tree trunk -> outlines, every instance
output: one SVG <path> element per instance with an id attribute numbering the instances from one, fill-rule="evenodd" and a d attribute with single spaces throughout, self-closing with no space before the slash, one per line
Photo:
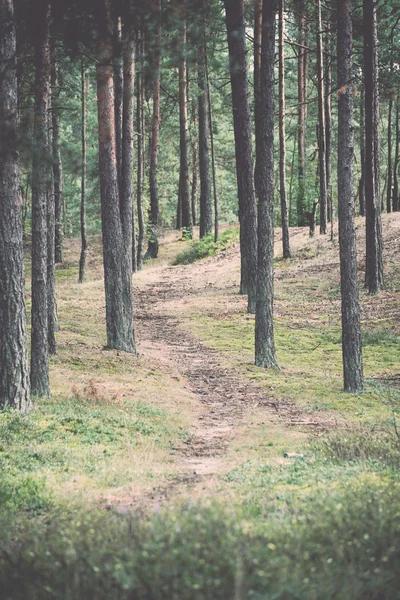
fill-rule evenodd
<path id="1" fill-rule="evenodd" d="M 226 13 L 230 67 L 235 144 L 237 182 L 238 188 L 240 230 L 241 276 L 240 292 L 248 295 L 248 313 L 254 313 L 256 306 L 257 284 L 257 222 L 254 183 L 251 122 L 249 99 L 248 74 L 247 70 L 244 4 L 244 0 L 224 0 Z"/>
<path id="2" fill-rule="evenodd" d="M 187 29 L 185 20 L 186 16 L 184 13 L 180 26 L 180 52 L 179 75 L 179 106 L 180 128 L 180 199 L 182 226 L 185 235 L 192 238 L 192 217 L 190 199 L 189 157 L 188 126 L 188 111 L 187 106 L 188 102 L 187 85 L 187 68 L 186 55 Z"/>
<path id="3" fill-rule="evenodd" d="M 138 67 L 136 80 L 137 100 L 136 110 L 137 132 L 137 206 L 138 228 L 137 259 L 137 271 L 141 270 L 143 266 L 144 252 L 144 243 L 145 229 L 143 203 L 144 169 L 144 146 L 145 142 L 144 137 L 145 133 L 144 120 L 144 63 L 143 59 L 144 49 L 143 31 L 139 31 L 138 36 L 137 52 L 138 60 Z"/>
<path id="4" fill-rule="evenodd" d="M 116 157 L 114 90 L 112 58 L 112 26 L 109 0 L 103 0 L 100 9 L 102 19 L 98 47 L 98 60 L 96 67 L 98 113 L 100 187 L 101 194 L 104 272 L 105 282 L 107 345 L 110 348 L 136 353 L 136 349 L 132 321 L 132 294 L 131 267 L 126 258 L 119 194 Z"/>
<path id="5" fill-rule="evenodd" d="M 354 221 L 353 180 L 354 144 L 354 122 L 353 107 L 354 87 L 352 79 L 352 0 L 338 0 L 338 41 L 337 45 L 338 85 L 339 90 L 338 105 L 338 207 L 339 229 L 342 317 L 342 347 L 344 382 L 344 390 L 353 393 L 363 391 L 363 375 L 358 284 L 357 267 L 356 239 Z"/>
<path id="6" fill-rule="evenodd" d="M 298 56 L 298 180 L 297 215 L 297 222 L 298 226 L 302 226 L 307 225 L 307 219 L 305 214 L 306 208 L 306 142 L 307 94 L 307 71 L 308 53 L 306 49 L 307 41 L 307 14 L 305 0 L 298 0 L 297 4 L 298 18 L 299 41 L 300 45 Z"/>
<path id="7" fill-rule="evenodd" d="M 49 188 L 52 179 L 51 158 L 51 151 L 49 145 L 48 122 L 51 72 L 49 22 L 50 16 L 50 4 L 45 0 L 40 0 L 37 4 L 37 26 L 35 30 L 35 97 L 34 120 L 34 135 L 35 145 L 33 154 L 32 177 L 32 300 L 31 317 L 32 323 L 31 332 L 31 391 L 34 396 L 50 396 L 48 368 L 48 294 L 47 290 L 48 260 L 47 212 Z"/>
<path id="8" fill-rule="evenodd" d="M 262 53 L 260 77 L 260 118 L 259 123 L 261 135 L 259 163 L 257 168 L 258 222 L 258 266 L 257 289 L 257 302 L 255 324 L 255 364 L 260 367 L 271 368 L 278 367 L 275 352 L 273 321 L 274 273 L 274 71 L 275 49 L 275 22 L 276 12 L 275 3 L 268 0 L 263 0 L 263 24 Z"/>
<path id="9" fill-rule="evenodd" d="M 327 221 L 332 223 L 333 219 L 333 205 L 331 173 L 332 169 L 332 110 L 332 77 L 331 40 L 332 30 L 330 18 L 329 18 L 326 35 L 326 56 L 327 54 L 325 69 L 325 127 L 326 149 L 325 157 L 326 159 L 326 185 L 327 207 Z M 333 227 L 331 227 L 331 234 L 333 230 Z"/>
<path id="10" fill-rule="evenodd" d="M 387 213 L 391 213 L 392 205 L 391 203 L 392 199 L 392 119 L 393 101 L 393 97 L 392 92 L 389 99 L 388 122 L 388 139 L 387 137 L 388 145 L 388 150 L 387 157 L 388 163 L 387 170 L 387 174 L 386 207 Z"/>
<path id="11" fill-rule="evenodd" d="M 218 242 L 219 232 L 219 209 L 216 175 L 215 153 L 214 144 L 213 116 L 211 93 L 207 63 L 206 61 L 207 94 L 208 98 L 209 119 L 210 135 L 211 158 L 213 187 L 214 211 L 214 242 Z"/>
<path id="12" fill-rule="evenodd" d="M 56 233 L 55 218 L 55 201 L 54 186 L 53 153 L 52 102 L 51 89 L 50 87 L 48 121 L 47 126 L 48 140 L 48 144 L 51 154 L 49 158 L 50 162 L 50 177 L 48 186 L 47 201 L 47 250 L 48 254 L 47 265 L 48 315 L 48 346 L 49 354 L 53 355 L 56 354 L 56 347 L 55 332 L 59 330 L 58 323 L 56 292 L 55 261 L 55 237 Z"/>
<path id="13" fill-rule="evenodd" d="M 362 86 L 361 94 L 360 107 L 360 151 L 361 173 L 359 184 L 359 199 L 360 215 L 365 217 L 365 127 L 364 104 L 364 91 Z"/>
<path id="14" fill-rule="evenodd" d="M 54 58 L 52 64 L 52 121 L 53 153 L 54 198 L 55 210 L 55 263 L 63 263 L 63 191 L 62 168 L 62 164 L 60 142 L 60 115 L 57 103 L 60 93 L 60 86 L 59 82 L 58 65 Z"/>
<path id="15" fill-rule="evenodd" d="M 198 121 L 199 127 L 199 160 L 200 182 L 200 238 L 210 234 L 212 230 L 212 209 L 211 188 L 209 162 L 209 142 L 208 138 L 209 130 L 209 111 L 207 90 L 206 73 L 205 23 L 203 12 L 200 37 L 200 41 L 198 47 L 198 111 L 199 117 Z"/>
<path id="16" fill-rule="evenodd" d="M 363 0 L 364 42 L 364 75 L 365 97 L 365 129 L 366 139 L 365 162 L 365 187 L 366 209 L 366 271 L 365 286 L 369 293 L 376 293 L 380 291 L 383 285 L 382 240 L 380 209 L 379 186 L 375 179 L 379 174 L 379 166 L 378 151 L 379 143 L 375 140 L 378 129 L 378 120 L 379 114 L 377 100 L 377 62 L 376 58 L 377 48 L 376 4 L 370 0 Z"/>
<path id="17" fill-rule="evenodd" d="M 285 65 L 284 38 L 285 34 L 284 7 L 284 0 L 279 0 L 279 129 L 280 151 L 280 203 L 281 209 L 282 231 L 283 257 L 288 258 L 291 256 L 290 252 L 288 216 L 286 182 L 286 145 L 285 122 Z"/>
<path id="18" fill-rule="evenodd" d="M 150 162 L 149 171 L 150 187 L 149 236 L 147 254 L 148 258 L 156 258 L 158 254 L 159 243 L 157 230 L 159 217 L 159 201 L 157 181 L 157 174 L 160 131 L 160 78 L 161 56 L 161 0 L 157 0 L 153 14 L 154 28 L 152 60 L 153 94 L 153 105 L 152 128 L 150 146 Z"/>
<path id="19" fill-rule="evenodd" d="M 260 99 L 260 79 L 261 57 L 262 35 L 262 8 L 263 0 L 255 0 L 254 5 L 254 45 L 253 49 L 254 59 L 253 84 L 254 90 L 254 102 L 255 144 L 255 156 L 259 155 L 260 151 L 260 136 L 259 129 L 256 124 L 259 123 Z M 255 180 L 258 178 L 255 172 Z M 256 169 L 257 167 L 257 159 L 256 161 Z"/>
<path id="20" fill-rule="evenodd" d="M 115 24 L 114 35 L 114 73 L 115 107 L 115 126 L 116 148 L 117 171 L 118 177 L 118 184 L 120 189 L 121 184 L 122 162 L 122 134 L 123 104 L 123 55 L 122 32 L 122 22 L 121 17 L 118 17 Z"/>
<path id="21" fill-rule="evenodd" d="M 134 155 L 134 86 L 135 64 L 135 44 L 131 14 L 124 23 L 123 48 L 123 104 L 122 137 L 121 176 L 121 196 L 120 200 L 123 234 L 125 247 L 126 261 L 130 271 L 134 271 L 133 259 L 137 256 L 133 254 L 134 236 L 134 198 L 133 179 L 134 169 L 133 165 Z"/>
<path id="22" fill-rule="evenodd" d="M 17 139 L 18 105 L 16 49 L 16 33 L 13 0 L 0 0 L 0 92 L 0 262 L 0 409 L 11 407 L 26 412 L 30 407 L 30 399 L 24 280 L 22 235 L 22 208 L 19 187 L 19 165 Z"/>
<path id="23" fill-rule="evenodd" d="M 318 17 L 317 46 L 317 65 L 318 87 L 318 104 L 319 126 L 318 145 L 319 167 L 320 195 L 319 193 L 320 205 L 320 234 L 326 234 L 327 230 L 327 199 L 326 176 L 326 151 L 325 128 L 325 110 L 324 87 L 324 82 L 323 77 L 324 73 L 323 60 L 322 21 L 322 15 L 321 0 L 317 0 Z"/>
<path id="24" fill-rule="evenodd" d="M 82 159 L 81 172 L 81 204 L 80 217 L 81 239 L 81 249 L 79 267 L 79 283 L 83 283 L 85 279 L 86 275 L 87 238 L 86 225 L 86 157 L 87 153 L 86 134 L 86 67 L 84 62 L 82 59 L 81 68 L 81 105 L 82 109 L 81 122 Z"/>
<path id="25" fill-rule="evenodd" d="M 392 203 L 393 211 L 398 211 L 400 207 L 399 206 L 399 198 L 398 177 L 399 161 L 400 139 L 399 114 L 400 110 L 399 97 L 399 92 L 397 92 L 396 107 L 396 129 L 395 150 L 395 154 L 393 172 L 393 190 Z"/>

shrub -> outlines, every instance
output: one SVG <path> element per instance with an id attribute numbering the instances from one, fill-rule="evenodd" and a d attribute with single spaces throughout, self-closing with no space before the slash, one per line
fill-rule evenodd
<path id="1" fill-rule="evenodd" d="M 198 240 L 191 242 L 189 248 L 178 254 L 175 258 L 172 264 L 175 265 L 186 265 L 210 256 L 214 256 L 225 250 L 230 246 L 238 241 L 239 237 L 239 230 L 236 228 L 225 230 L 220 236 L 217 242 L 214 242 L 214 235 L 208 235 Z"/>

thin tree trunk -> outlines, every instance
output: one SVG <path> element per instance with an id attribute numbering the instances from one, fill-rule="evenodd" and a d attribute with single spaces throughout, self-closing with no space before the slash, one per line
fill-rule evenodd
<path id="1" fill-rule="evenodd" d="M 212 209 L 211 188 L 209 162 L 209 142 L 208 138 L 209 130 L 209 111 L 206 76 L 206 65 L 205 30 L 204 11 L 202 11 L 202 20 L 200 38 L 198 46 L 198 111 L 199 117 L 198 121 L 199 127 L 199 160 L 200 182 L 200 238 L 210 234 L 212 230 Z"/>
<path id="2" fill-rule="evenodd" d="M 323 59 L 322 19 L 322 15 L 321 0 L 317 0 L 318 19 L 317 44 L 317 65 L 318 87 L 318 103 L 319 125 L 318 145 L 319 167 L 320 195 L 319 193 L 320 205 L 320 234 L 326 234 L 327 230 L 327 198 L 326 175 L 326 151 L 325 128 L 325 112 L 324 83 L 323 78 L 324 74 Z"/>
<path id="3" fill-rule="evenodd" d="M 260 116 L 259 124 L 261 137 L 259 162 L 257 170 L 258 220 L 258 266 L 257 289 L 257 302 L 255 322 L 255 364 L 260 367 L 273 368 L 278 366 L 275 352 L 273 318 L 274 280 L 274 71 L 275 49 L 275 22 L 276 12 L 275 3 L 268 0 L 263 0 L 263 24 L 262 53 L 260 77 Z"/>
<path id="4" fill-rule="evenodd" d="M 207 63 L 206 61 L 207 92 L 208 99 L 209 117 L 210 137 L 211 159 L 212 170 L 213 188 L 214 210 L 214 242 L 218 242 L 219 232 L 219 210 L 218 195 L 216 177 L 215 151 L 214 144 L 213 116 L 211 93 Z"/>
<path id="5" fill-rule="evenodd" d="M 257 123 L 259 123 L 260 99 L 260 78 L 261 58 L 262 36 L 262 10 L 263 0 L 255 0 L 254 7 L 254 45 L 253 49 L 254 59 L 253 84 L 254 88 L 254 115 L 255 131 L 254 129 L 255 137 L 255 156 L 259 155 L 260 151 L 260 138 L 259 127 L 257 127 Z M 256 169 L 257 167 L 257 159 L 256 161 Z M 255 180 L 257 176 L 255 172 Z"/>
<path id="6" fill-rule="evenodd" d="M 179 75 L 179 106 L 180 128 L 180 201 L 182 220 L 182 228 L 185 235 L 191 238 L 193 225 L 190 201 L 189 153 L 188 148 L 188 118 L 187 107 L 188 103 L 187 82 L 187 70 L 186 53 L 187 35 L 186 16 L 184 13 L 180 26 L 180 52 Z M 184 1 L 182 5 L 184 8 Z"/>
<path id="7" fill-rule="evenodd" d="M 0 0 L 0 92 L 0 275 L 0 409 L 11 407 L 26 413 L 30 406 L 30 399 L 27 340 L 22 237 L 23 235 L 22 208 L 19 189 L 19 167 L 17 137 L 18 111 L 18 101 L 16 47 L 16 33 L 13 0 Z"/>
<path id="8" fill-rule="evenodd" d="M 193 226 L 197 226 L 197 206 L 198 184 L 198 155 L 197 140 L 193 138 L 192 143 L 192 172 L 191 195 L 191 206 L 192 214 Z"/>
<path id="9" fill-rule="evenodd" d="M 392 203 L 393 211 L 398 211 L 400 207 L 399 206 L 399 196 L 398 179 L 399 161 L 400 139 L 399 114 L 400 110 L 399 99 L 399 92 L 397 92 L 396 107 L 396 129 L 395 150 L 395 154 L 393 172 L 393 188 Z"/>
<path id="10" fill-rule="evenodd" d="M 81 66 L 81 105 L 82 109 L 81 120 L 81 133 L 82 153 L 81 176 L 81 203 L 80 218 L 81 240 L 81 249 L 79 267 L 79 283 L 83 283 L 85 279 L 86 275 L 87 237 L 86 226 L 86 158 L 87 153 L 86 132 L 86 97 L 87 93 L 86 86 L 86 68 L 85 63 L 82 59 Z"/>
<path id="11" fill-rule="evenodd" d="M 354 87 L 352 79 L 352 0 L 338 0 L 338 36 L 337 53 L 339 98 L 338 99 L 338 205 L 339 231 L 342 314 L 342 347 L 344 382 L 344 390 L 353 393 L 363 391 L 363 375 L 358 284 L 356 240 L 354 220 L 353 181 L 354 146 L 354 122 L 353 107 Z"/>
<path id="12" fill-rule="evenodd" d="M 392 199 L 392 119 L 393 101 L 393 97 L 392 92 L 389 99 L 388 122 L 388 159 L 387 174 L 386 207 L 387 213 L 391 213 L 392 205 L 391 203 Z"/>
<path id="13" fill-rule="evenodd" d="M 48 239 L 47 246 L 48 257 L 47 262 L 47 279 L 48 301 L 48 348 L 50 356 L 56 354 L 56 347 L 55 332 L 59 330 L 58 323 L 56 292 L 55 261 L 55 237 L 56 233 L 55 218 L 55 205 L 54 182 L 53 159 L 53 141 L 52 118 L 52 102 L 51 89 L 50 87 L 48 122 L 48 143 L 51 154 L 50 159 L 50 177 L 48 185 L 47 200 L 47 235 Z"/>
<path id="14" fill-rule="evenodd" d="M 132 320 L 132 294 L 131 265 L 126 258 L 122 221 L 124 216 L 121 212 L 118 183 L 116 155 L 115 130 L 114 86 L 112 60 L 112 38 L 113 30 L 110 15 L 110 0 L 103 0 L 99 8 L 101 17 L 96 70 L 98 110 L 100 185 L 101 195 L 103 243 L 103 253 L 105 284 L 107 338 L 108 347 L 136 354 L 136 348 Z"/>
<path id="15" fill-rule="evenodd" d="M 331 179 L 332 163 L 332 86 L 332 75 L 331 40 L 332 30 L 330 18 L 329 18 L 327 26 L 326 38 L 326 57 L 327 55 L 325 70 L 325 126 L 326 148 L 325 159 L 326 157 L 326 185 L 327 207 L 327 221 L 332 223 L 333 219 L 333 209 L 332 204 L 333 200 L 332 193 L 332 183 Z M 333 230 L 331 226 L 331 234 Z"/>
<path id="16" fill-rule="evenodd" d="M 135 43 L 132 23 L 133 19 L 133 15 L 129 13 L 129 17 L 124 21 L 123 46 L 123 104 L 122 137 L 121 176 L 121 196 L 120 200 L 122 223 L 126 260 L 130 271 L 134 271 L 134 265 L 133 261 L 136 256 L 133 251 L 134 239 L 134 200 L 133 177 L 134 169 L 133 165 L 134 159 L 134 87 L 135 65 Z"/>
<path id="17" fill-rule="evenodd" d="M 306 208 L 306 141 L 307 93 L 307 68 L 308 54 L 306 49 L 307 43 L 307 17 L 305 0 L 299 0 L 297 4 L 298 18 L 299 41 L 300 45 L 298 57 L 298 185 L 297 208 L 297 222 L 298 226 L 302 226 L 307 225 L 307 219 L 305 214 Z"/>
<path id="18" fill-rule="evenodd" d="M 138 68 L 136 80 L 137 82 L 137 103 L 136 107 L 137 135 L 137 207 L 138 229 L 137 256 L 137 271 L 141 270 L 143 266 L 144 252 L 144 243 L 145 229 L 143 203 L 144 167 L 144 146 L 145 142 L 144 137 L 145 133 L 144 120 L 144 75 L 143 71 L 144 65 L 143 57 L 144 49 L 143 31 L 139 31 L 138 36 L 137 52 L 138 58 Z"/>
<path id="19" fill-rule="evenodd" d="M 257 285 L 257 222 L 254 183 L 252 141 L 246 49 L 244 6 L 244 0 L 224 0 L 226 13 L 230 67 L 235 144 L 237 182 L 238 188 L 240 230 L 241 274 L 240 292 L 248 295 L 248 313 L 254 313 L 256 307 Z"/>
<path id="20" fill-rule="evenodd" d="M 114 52 L 115 56 L 114 61 L 114 80 L 115 102 L 115 126 L 116 148 L 116 154 L 119 189 L 121 185 L 122 161 L 122 134 L 123 104 L 123 56 L 122 33 L 122 22 L 121 17 L 118 17 L 115 26 L 114 34 L 115 38 L 115 46 Z"/>
<path id="21" fill-rule="evenodd" d="M 376 293 L 380 291 L 383 285 L 382 240 L 380 209 L 379 186 L 376 181 L 379 170 L 378 148 L 379 144 L 376 140 L 378 115 L 377 94 L 376 88 L 377 82 L 377 75 L 376 71 L 377 65 L 376 54 L 377 48 L 376 13 L 376 3 L 370 0 L 363 0 L 364 42 L 364 75 L 365 97 L 365 127 L 366 139 L 365 162 L 365 186 L 366 208 L 366 274 L 365 285 L 369 293 Z"/>
<path id="22" fill-rule="evenodd" d="M 147 254 L 148 258 L 156 258 L 158 254 L 159 243 L 157 230 L 159 217 L 159 201 L 157 179 L 158 156 L 159 150 L 160 128 L 160 78 L 161 56 L 161 0 L 157 0 L 153 16 L 154 28 L 152 60 L 153 94 L 153 105 L 152 128 L 150 146 L 150 162 L 149 171 L 150 187 L 149 236 Z"/>
<path id="23" fill-rule="evenodd" d="M 282 231 L 283 258 L 288 258 L 291 256 L 290 251 L 287 201 L 286 182 L 286 145 L 285 122 L 285 60 L 284 43 L 285 31 L 284 0 L 279 0 L 279 129 L 280 151 L 280 203 L 281 209 Z"/>
<path id="24" fill-rule="evenodd" d="M 31 317 L 32 323 L 31 332 L 31 391 L 34 396 L 50 396 L 48 366 L 48 299 L 47 286 L 48 268 L 47 263 L 48 259 L 47 212 L 49 185 L 52 177 L 51 168 L 51 153 L 49 145 L 48 124 L 51 72 L 49 18 L 50 20 L 50 4 L 45 0 L 40 0 L 37 4 L 36 10 L 38 19 L 35 31 L 35 62 L 36 66 L 35 83 L 34 135 L 35 143 L 32 170 L 32 300 Z"/>
<path id="25" fill-rule="evenodd" d="M 359 199 L 360 215 L 365 217 L 365 126 L 364 103 L 364 89 L 362 85 L 360 105 L 360 151 L 361 173 L 359 184 Z"/>
<path id="26" fill-rule="evenodd" d="M 53 59 L 52 66 L 52 125 L 53 147 L 53 164 L 54 186 L 55 222 L 55 263 L 63 263 L 63 191 L 62 168 L 62 163 L 60 141 L 60 114 L 57 106 L 57 102 L 59 98 L 60 92 L 58 65 L 55 59 Z"/>

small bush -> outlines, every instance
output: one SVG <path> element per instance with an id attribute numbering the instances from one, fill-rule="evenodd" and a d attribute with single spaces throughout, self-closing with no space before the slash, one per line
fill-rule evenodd
<path id="1" fill-rule="evenodd" d="M 38 478 L 34 479 L 31 475 L 21 475 L 3 475 L 0 481 L 0 511 L 8 511 L 27 510 L 36 511 L 48 508 L 51 504 L 51 498 L 49 493 L 46 488 L 44 478 Z"/>
<path id="2" fill-rule="evenodd" d="M 394 433 L 366 431 L 352 431 L 344 433 L 334 433 L 318 441 L 313 444 L 314 449 L 330 460 L 337 461 L 368 461 L 372 460 L 380 463 L 384 466 L 395 468 L 400 468 L 400 443 Z"/>
<path id="3" fill-rule="evenodd" d="M 191 264 L 198 260 L 206 258 L 210 256 L 214 256 L 225 250 L 230 246 L 238 241 L 239 237 L 239 231 L 236 227 L 235 229 L 227 229 L 221 234 L 217 242 L 214 242 L 214 235 L 209 235 L 204 237 L 191 243 L 189 248 L 176 256 L 172 264 L 175 265 L 184 265 Z"/>

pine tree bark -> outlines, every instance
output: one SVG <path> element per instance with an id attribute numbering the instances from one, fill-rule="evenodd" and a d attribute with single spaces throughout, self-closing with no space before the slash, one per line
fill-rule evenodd
<path id="1" fill-rule="evenodd" d="M 206 67 L 205 28 L 204 15 L 202 21 L 200 39 L 198 46 L 198 93 L 199 157 L 200 187 L 200 238 L 210 234 L 212 230 L 212 208 L 209 153 L 209 112 L 206 77 Z"/>
<path id="2" fill-rule="evenodd" d="M 121 17 L 118 17 L 115 24 L 114 35 L 114 80 L 115 102 L 115 126 L 116 148 L 116 153 L 118 180 L 119 187 L 121 186 L 122 176 L 122 134 L 123 106 L 123 55 L 122 32 L 122 21 Z"/>
<path id="3" fill-rule="evenodd" d="M 366 210 L 366 271 L 365 286 L 369 293 L 378 293 L 383 285 L 382 234 L 379 191 L 379 184 L 376 180 L 379 175 L 379 136 L 377 141 L 379 113 L 378 107 L 377 74 L 377 37 L 376 14 L 376 2 L 371 0 L 363 0 L 364 47 L 364 77 L 365 99 L 365 133 L 366 137 L 365 160 L 365 188 Z"/>
<path id="4" fill-rule="evenodd" d="M 397 92 L 396 107 L 396 124 L 395 153 L 393 171 L 393 186 L 392 203 L 392 207 L 394 212 L 400 210 L 399 201 L 398 173 L 399 167 L 400 135 L 400 131 L 399 114 L 400 110 L 399 99 L 399 92 Z"/>
<path id="5" fill-rule="evenodd" d="M 359 182 L 359 198 L 360 216 L 365 216 L 365 128 L 364 105 L 364 92 L 363 87 L 361 91 L 360 110 L 360 152 L 361 174 Z"/>
<path id="6" fill-rule="evenodd" d="M 0 409 L 11 407 L 26 413 L 30 406 L 30 395 L 27 342 L 22 239 L 23 233 L 22 206 L 19 188 L 19 158 L 17 140 L 18 104 L 16 47 L 16 32 L 13 0 L 0 0 L 0 146 Z"/>
<path id="7" fill-rule="evenodd" d="M 189 154 L 188 127 L 188 112 L 187 73 L 186 51 L 187 37 L 186 15 L 183 14 L 180 26 L 180 52 L 179 75 L 179 106 L 180 128 L 180 183 L 179 188 L 180 192 L 181 224 L 183 230 L 186 236 L 192 237 L 192 229 L 193 225 L 192 218 L 190 198 Z"/>
<path id="8" fill-rule="evenodd" d="M 281 210 L 282 232 L 283 258 L 288 258 L 292 255 L 290 253 L 289 230 L 287 201 L 286 182 L 286 144 L 285 121 L 285 58 L 284 43 L 285 31 L 284 0 L 279 0 L 279 129 L 280 151 L 280 202 Z"/>
<path id="9" fill-rule="evenodd" d="M 260 130 L 260 155 L 257 159 L 258 163 L 257 173 L 258 217 L 258 258 L 257 301 L 255 323 L 255 364 L 260 367 L 274 368 L 278 366 L 275 352 L 273 318 L 274 280 L 274 78 L 276 6 L 274 0 L 263 0 L 263 21 L 262 54 L 260 76 L 260 118 L 259 122 Z"/>
<path id="10" fill-rule="evenodd" d="M 211 92 L 208 72 L 207 61 L 206 62 L 207 93 L 209 116 L 210 138 L 211 158 L 212 172 L 213 188 L 214 210 L 214 242 L 217 242 L 219 237 L 219 209 L 218 194 L 216 176 L 215 150 L 214 145 L 213 113 L 212 105 Z"/>
<path id="11" fill-rule="evenodd" d="M 352 77 L 352 0 L 338 0 L 338 37 L 337 48 L 338 86 L 339 90 L 338 103 L 338 202 L 341 292 L 342 332 L 342 348 L 344 383 L 344 390 L 353 393 L 363 391 L 363 375 L 358 284 L 357 267 L 356 239 L 354 221 L 353 180 L 354 146 L 354 118 L 353 109 L 354 87 Z"/>
<path id="12" fill-rule="evenodd" d="M 138 230 L 137 253 L 137 271 L 142 271 L 144 256 L 145 229 L 143 203 L 144 170 L 144 148 L 145 142 L 144 137 L 145 133 L 144 112 L 144 72 L 143 74 L 144 64 L 143 58 L 144 52 L 144 46 L 143 31 L 139 31 L 137 47 L 138 65 L 136 81 L 137 100 L 136 107 L 137 137 L 137 205 Z"/>
<path id="13" fill-rule="evenodd" d="M 323 46 L 322 29 L 322 13 L 321 0 L 317 0 L 318 23 L 317 40 L 317 68 L 318 90 L 318 104 L 319 126 L 318 145 L 319 167 L 319 176 L 320 192 L 319 196 L 320 202 L 320 234 L 326 234 L 327 230 L 327 198 L 326 175 L 326 149 L 325 126 L 325 109 L 324 86 Z"/>
<path id="14" fill-rule="evenodd" d="M 53 150 L 53 167 L 54 189 L 55 219 L 55 263 L 63 263 L 63 186 L 62 163 L 60 137 L 60 116 L 59 109 L 57 105 L 60 93 L 59 72 L 58 64 L 53 56 L 51 82 L 52 96 L 52 128 Z"/>
<path id="15" fill-rule="evenodd" d="M 327 221 L 332 223 L 333 219 L 333 211 L 332 180 L 331 172 L 332 170 L 332 75 L 331 42 L 332 30 L 330 17 L 327 24 L 326 39 L 326 43 L 325 44 L 327 57 L 325 67 L 325 75 L 324 79 L 325 87 L 325 127 L 326 149 L 325 155 L 326 161 L 326 185 L 327 207 Z M 333 226 L 331 226 L 331 235 L 333 231 Z"/>
<path id="16" fill-rule="evenodd" d="M 392 123 L 393 101 L 393 97 L 392 92 L 389 99 L 388 116 L 388 135 L 387 140 L 388 144 L 387 161 L 387 184 L 386 207 L 387 213 L 390 213 L 392 209 L 392 145 Z"/>
<path id="17" fill-rule="evenodd" d="M 87 159 L 86 121 L 86 99 L 87 95 L 86 84 L 86 66 L 84 61 L 82 59 L 81 66 L 81 138 L 82 150 L 81 173 L 81 196 L 80 219 L 81 241 L 81 249 L 79 267 L 79 283 L 83 283 L 86 276 L 86 266 L 87 248 L 88 244 L 87 240 L 86 221 L 86 181 Z"/>
<path id="18" fill-rule="evenodd" d="M 153 98 L 153 104 L 152 127 L 150 145 L 150 163 L 149 168 L 150 190 L 149 233 L 148 247 L 146 255 L 150 258 L 156 258 L 158 254 L 159 243 L 157 230 L 159 218 L 159 200 L 157 180 L 158 156 L 159 151 L 160 129 L 160 79 L 161 57 L 161 0 L 156 1 L 152 20 L 154 23 L 154 34 L 152 44 L 152 64 Z"/>
<path id="19" fill-rule="evenodd" d="M 116 155 L 114 89 L 112 58 L 112 41 L 113 29 L 110 14 L 110 0 L 102 0 L 99 10 L 100 16 L 96 71 L 99 139 L 99 161 L 102 216 L 103 254 L 105 285 L 107 340 L 107 347 L 136 354 L 136 348 L 132 320 L 132 294 L 131 267 L 126 258 L 119 193 Z"/>
<path id="20" fill-rule="evenodd" d="M 134 271 L 133 261 L 136 256 L 133 252 L 134 238 L 134 193 L 133 182 L 134 168 L 133 164 L 134 160 L 134 90 L 135 68 L 135 42 L 132 23 L 132 14 L 129 14 L 124 24 L 123 42 L 123 103 L 122 136 L 121 177 L 121 196 L 120 200 L 121 212 L 121 217 L 126 258 L 127 265 L 130 271 Z"/>
<path id="21" fill-rule="evenodd" d="M 306 208 L 306 143 L 307 99 L 307 76 L 308 54 L 306 49 L 307 41 L 307 12 L 305 0 L 299 0 L 296 2 L 298 17 L 299 45 L 300 44 L 298 56 L 298 130 L 298 185 L 297 208 L 297 222 L 298 226 L 303 226 L 307 225 Z"/>
<path id="22" fill-rule="evenodd" d="M 252 138 L 247 65 L 244 8 L 244 0 L 224 0 L 226 13 L 226 19 L 230 65 L 235 146 L 239 209 L 241 264 L 241 275 L 240 292 L 248 295 L 248 313 L 254 313 L 256 308 L 257 284 L 257 222 L 255 196 L 253 165 Z"/>
<path id="23" fill-rule="evenodd" d="M 262 8 L 263 0 L 255 0 L 254 7 L 254 40 L 253 44 L 254 64 L 253 76 L 254 98 L 254 122 L 255 124 L 259 123 L 260 99 L 260 79 L 261 57 L 262 33 Z M 259 129 L 256 124 L 254 132 L 255 136 L 255 156 L 259 155 L 260 151 L 260 138 Z M 257 175 L 255 172 L 255 180 L 257 179 Z M 256 169 L 257 167 L 257 159 L 256 161 Z"/>
<path id="24" fill-rule="evenodd" d="M 35 54 L 35 96 L 34 119 L 34 133 L 35 145 L 33 154 L 32 177 L 32 264 L 31 353 L 31 391 L 34 396 L 50 396 L 48 365 L 48 250 L 47 213 L 49 190 L 52 178 L 51 159 L 51 150 L 49 144 L 48 126 L 51 72 L 49 18 L 50 20 L 50 3 L 46 0 L 39 0 L 36 7 L 37 19 L 34 42 Z"/>
<path id="25" fill-rule="evenodd" d="M 56 233 L 55 216 L 55 192 L 53 162 L 53 140 L 52 117 L 53 108 L 52 101 L 51 89 L 50 87 L 48 121 L 48 144 L 51 154 L 49 158 L 50 162 L 50 177 L 48 185 L 47 200 L 47 238 L 48 236 L 47 247 L 48 256 L 47 263 L 47 282 L 48 304 L 48 348 L 50 356 L 56 354 L 56 345 L 55 332 L 59 330 L 58 323 L 56 292 L 55 261 L 55 237 Z"/>

